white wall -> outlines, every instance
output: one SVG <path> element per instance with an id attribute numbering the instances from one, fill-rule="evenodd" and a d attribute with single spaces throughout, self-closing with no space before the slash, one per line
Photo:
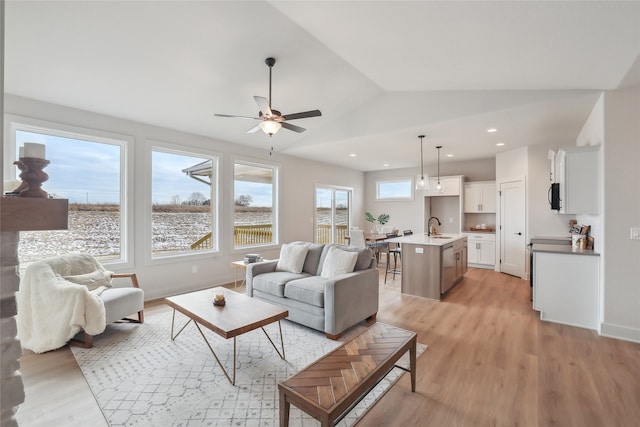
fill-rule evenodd
<path id="1" fill-rule="evenodd" d="M 601 334 L 640 342 L 640 240 L 629 240 L 630 227 L 640 227 L 640 169 L 637 164 L 640 156 L 640 84 L 625 89 L 605 92 L 604 103 L 604 202 L 603 210 L 604 246 L 602 251 L 604 274 L 604 318 L 601 330 Z"/>
<path id="2" fill-rule="evenodd" d="M 280 167 L 280 243 L 296 240 L 313 240 L 313 225 L 310 221 L 314 214 L 314 190 L 316 184 L 328 184 L 353 188 L 353 218 L 358 220 L 363 216 L 364 192 L 364 173 L 275 153 L 270 157 L 268 151 L 258 148 L 263 146 L 257 139 L 256 147 L 250 147 L 177 131 L 9 95 L 5 95 L 4 113 L 40 120 L 130 136 L 134 141 L 134 176 L 128 189 L 135 194 L 133 225 L 134 239 L 131 268 L 126 270 L 137 273 L 147 300 L 230 282 L 234 280 L 234 271 L 230 266 L 231 261 L 241 259 L 246 252 L 258 252 L 267 257 L 276 258 L 279 253 L 279 246 L 273 246 L 269 249 L 238 251 L 233 250 L 233 160 L 238 157 L 258 162 L 277 163 Z M 148 192 L 146 185 L 149 173 L 147 143 L 149 139 L 162 141 L 215 154 L 221 154 L 220 174 L 222 185 L 220 193 L 221 234 L 220 253 L 199 255 L 159 260 L 150 260 L 145 234 L 148 221 L 150 201 L 146 199 Z M 197 273 L 192 273 L 192 266 L 197 266 Z"/>
<path id="3" fill-rule="evenodd" d="M 526 177 L 528 173 L 528 148 L 526 147 L 519 148 L 503 152 L 496 155 L 496 182 L 499 189 L 499 182 Z"/>

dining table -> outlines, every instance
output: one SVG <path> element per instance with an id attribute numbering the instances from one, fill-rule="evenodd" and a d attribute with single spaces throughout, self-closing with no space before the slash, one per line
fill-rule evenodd
<path id="1" fill-rule="evenodd" d="M 385 234 L 373 234 L 369 233 L 364 235 L 366 244 L 374 244 L 385 240 L 389 237 Z M 350 242 L 350 236 L 345 236 L 345 240 L 346 240 L 348 245 Z"/>

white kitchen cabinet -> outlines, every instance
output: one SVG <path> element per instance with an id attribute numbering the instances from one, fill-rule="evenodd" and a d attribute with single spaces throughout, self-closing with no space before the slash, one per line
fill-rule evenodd
<path id="1" fill-rule="evenodd" d="M 468 264 L 476 267 L 493 269 L 495 266 L 495 234 L 491 233 L 466 233 L 468 240 Z"/>
<path id="2" fill-rule="evenodd" d="M 424 196 L 460 196 L 462 189 L 462 176 L 455 176 L 453 177 L 440 177 L 440 190 L 437 189 L 438 179 L 436 178 L 429 178 L 429 187 Z"/>
<path id="3" fill-rule="evenodd" d="M 470 182 L 464 184 L 464 213 L 496 213 L 496 182 Z"/>
<path id="4" fill-rule="evenodd" d="M 597 330 L 599 319 L 599 256 L 567 253 L 542 252 L 534 250 L 534 266 L 533 303 L 534 309 L 540 311 L 540 319 L 548 321 Z"/>
<path id="5" fill-rule="evenodd" d="M 599 214 L 599 146 L 582 146 L 560 150 L 556 158 L 556 179 L 560 186 L 560 213 L 567 214 Z"/>

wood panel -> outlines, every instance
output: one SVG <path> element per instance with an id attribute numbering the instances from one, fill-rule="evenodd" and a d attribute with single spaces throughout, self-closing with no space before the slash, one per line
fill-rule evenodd
<path id="1" fill-rule="evenodd" d="M 0 223 L 0 231 L 4 232 L 11 231 L 59 230 L 68 229 L 68 199 L 62 199 L 35 198 L 25 197 L 1 197 L 0 201 L 2 205 Z"/>

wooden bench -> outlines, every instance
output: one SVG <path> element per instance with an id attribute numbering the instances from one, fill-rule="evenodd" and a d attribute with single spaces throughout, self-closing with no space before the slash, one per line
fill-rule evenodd
<path id="1" fill-rule="evenodd" d="M 376 323 L 365 332 L 319 359 L 288 379 L 278 384 L 280 399 L 280 427 L 288 427 L 290 406 L 293 404 L 319 421 L 323 427 L 333 426 L 338 422 L 381 380 L 396 366 L 411 373 L 411 390 L 415 393 L 417 335 L 413 332 L 382 323 Z M 408 351 L 410 355 L 410 366 L 409 370 L 395 365 L 399 358 Z"/>

